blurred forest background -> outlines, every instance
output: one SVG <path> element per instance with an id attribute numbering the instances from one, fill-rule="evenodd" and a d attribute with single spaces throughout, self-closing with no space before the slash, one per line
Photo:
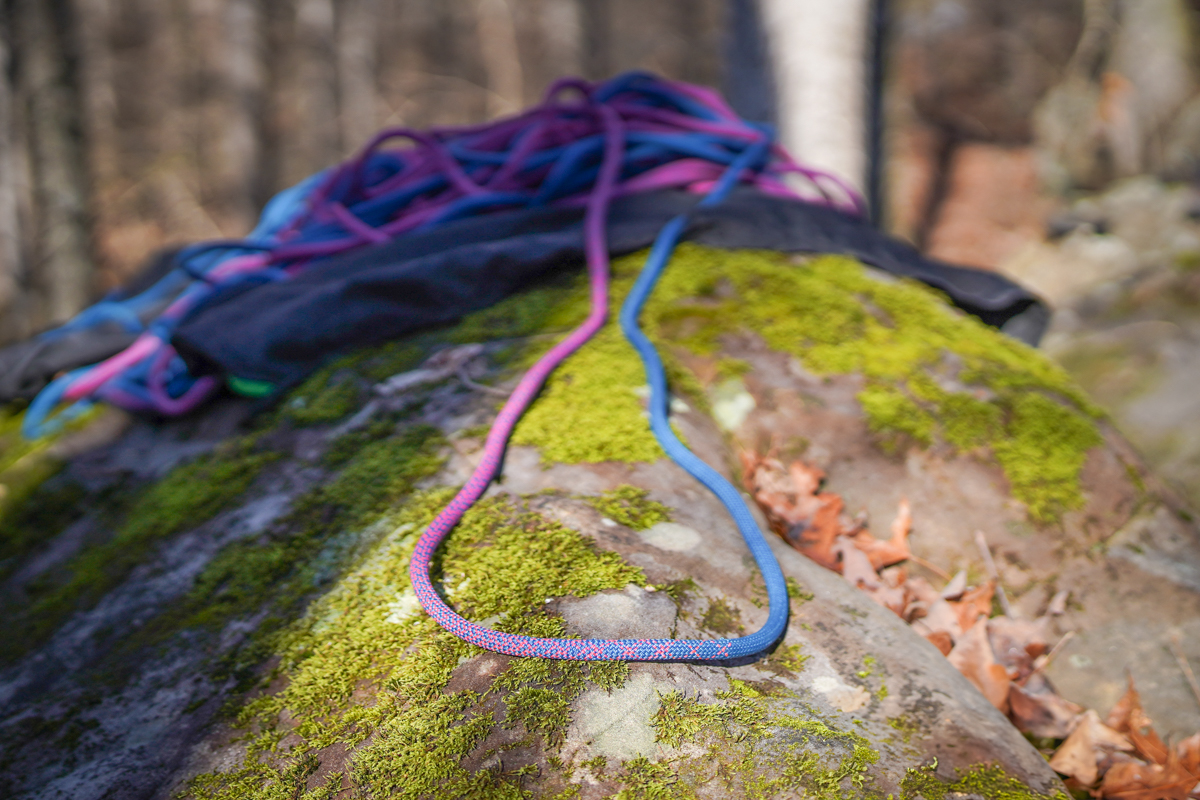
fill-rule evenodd
<path id="1" fill-rule="evenodd" d="M 167 243 L 248 233 L 261 206 L 273 193 L 353 153 L 380 127 L 468 123 L 513 113 L 536 100 L 553 79 L 572 74 L 600 77 L 635 66 L 710 85 L 719 82 L 721 0 L 239 0 L 7 0 L 0 21 L 6 80 L 0 87 L 0 338 L 20 336 L 70 315 L 98 290 L 114 284 L 152 250 Z"/>
<path id="2" fill-rule="evenodd" d="M 378 128 L 474 122 L 517 111 L 563 74 L 599 78 L 636 67 L 727 89 L 737 107 L 760 106 L 759 90 L 726 58 L 751 0 L 0 0 L 0 343 L 20 338 L 66 318 L 132 273 L 146 256 L 165 244 L 245 234 L 271 194 L 354 152 Z M 1059 310 L 1045 344 L 1112 410 L 1125 429 L 1178 486 L 1200 498 L 1200 206 L 1200 0 L 887 0 L 883 20 L 883 225 L 936 257 L 1005 271 L 1042 293 Z"/>

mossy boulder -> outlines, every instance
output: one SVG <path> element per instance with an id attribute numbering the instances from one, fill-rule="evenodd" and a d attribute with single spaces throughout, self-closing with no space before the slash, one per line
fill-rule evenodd
<path id="1" fill-rule="evenodd" d="M 508 658 L 461 643 L 429 621 L 409 588 L 406 565 L 417 535 L 476 464 L 497 400 L 481 383 L 502 387 L 585 313 L 586 289 L 570 275 L 439 331 L 337 361 L 269 410 L 228 398 L 195 419 L 169 423 L 135 422 L 129 430 L 79 456 L 5 512 L 4 523 L 22 531 L 2 565 L 4 614 L 20 623 L 2 655 L 0 745 L 5 796 L 90 798 L 577 797 L 1044 797 L 1063 796 L 1044 760 L 933 647 L 864 595 L 775 539 L 772 543 L 793 591 L 788 634 L 769 655 L 734 665 L 584 663 Z M 818 462 L 851 506 L 887 522 L 900 495 L 914 502 L 916 553 L 947 570 L 972 561 L 965 547 L 977 526 L 1031 576 L 1014 594 L 1031 608 L 1068 573 L 1081 582 L 1108 568 L 1134 573 L 1148 568 L 1099 549 L 1136 513 L 1168 506 L 1098 412 L 1055 365 L 955 311 L 926 288 L 879 278 L 846 259 L 681 248 L 643 318 L 662 347 L 674 391 L 673 425 L 699 456 L 728 474 L 739 448 L 785 452 Z M 448 539 L 435 566 L 437 586 L 461 613 L 499 629 L 547 636 L 720 636 L 757 628 L 767 616 L 762 580 L 719 504 L 662 455 L 644 425 L 644 380 L 635 356 L 610 326 L 558 371 L 517 431 L 500 480 Z M 483 342 L 466 375 L 414 388 L 401 397 L 372 399 L 372 385 L 443 347 Z M 642 263 L 636 255 L 613 265 L 618 302 Z M 167 473 L 139 468 L 146 452 L 181 454 Z M 1175 601 L 1195 603 L 1188 589 L 1159 580 Z"/>

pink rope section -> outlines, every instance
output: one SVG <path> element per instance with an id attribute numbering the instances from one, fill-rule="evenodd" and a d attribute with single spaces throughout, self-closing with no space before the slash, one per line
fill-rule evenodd
<path id="1" fill-rule="evenodd" d="M 607 318 L 609 265 L 605 228 L 607 210 L 616 186 L 623 149 L 623 129 L 620 117 L 607 105 L 595 105 L 603 123 L 606 139 L 603 161 L 594 192 L 589 196 L 585 218 L 585 247 L 590 286 L 590 312 L 586 321 L 538 360 L 523 377 L 500 411 L 486 439 L 483 457 L 471 476 L 447 507 L 434 519 L 416 545 L 410 564 L 409 574 L 412 585 L 423 607 L 444 627 L 467 640 L 486 641 L 489 648 L 514 655 L 531 655 L 524 639 L 488 629 L 463 619 L 448 607 L 432 586 L 428 567 L 438 546 L 483 493 L 497 474 L 506 445 L 513 429 L 552 371 L 600 330 Z"/>

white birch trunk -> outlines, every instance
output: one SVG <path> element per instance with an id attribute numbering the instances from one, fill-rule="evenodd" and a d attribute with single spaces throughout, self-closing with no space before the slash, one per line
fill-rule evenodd
<path id="1" fill-rule="evenodd" d="M 794 157 L 810 165 L 834 173 L 860 191 L 865 187 L 867 166 L 865 109 L 868 86 L 868 34 L 869 0 L 760 0 L 777 95 L 777 106 L 781 141 Z"/>

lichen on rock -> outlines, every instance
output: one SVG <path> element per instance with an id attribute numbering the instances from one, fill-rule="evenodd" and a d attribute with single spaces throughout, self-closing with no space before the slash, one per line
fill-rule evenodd
<path id="1" fill-rule="evenodd" d="M 466 770 L 462 763 L 498 730 L 513 732 L 497 753 L 534 745 L 543 762 L 556 754 L 569 720 L 571 702 L 590 684 L 604 689 L 621 685 L 629 671 L 624 664 L 568 662 L 529 658 L 488 661 L 470 689 L 452 690 L 448 684 L 462 670 L 480 669 L 482 651 L 446 633 L 421 611 L 397 621 L 393 616 L 395 600 L 408 586 L 407 563 L 418 532 L 450 500 L 450 490 L 431 490 L 407 502 L 392 519 L 397 531 L 278 640 L 279 676 L 286 686 L 248 702 L 236 718 L 252 735 L 243 765 L 234 771 L 197 776 L 188 789 L 190 797 L 228 800 L 257 796 L 310 758 L 322 759 L 329 748 L 351 753 L 327 785 L 336 792 L 346 780 L 365 797 L 463 797 L 509 792 L 515 796 L 526 771 Z M 445 586 L 459 612 L 474 620 L 488 620 L 497 629 L 537 636 L 567 636 L 562 620 L 543 611 L 547 598 L 587 595 L 645 582 L 640 570 L 611 553 L 597 550 L 586 538 L 503 495 L 477 503 L 453 532 L 439 553 L 437 581 Z M 275 755 L 283 741 L 288 741 L 287 755 Z"/>
<path id="2" fill-rule="evenodd" d="M 187 527 L 193 527 L 219 513 L 244 493 L 265 465 L 278 454 L 256 451 L 252 440 L 229 442 L 218 451 L 181 466 L 143 491 L 119 517 L 120 521 L 109 538 L 84 549 L 39 583 L 31 601 L 8 610 L 12 635 L 0 645 L 0 662 L 12 660 L 43 642 L 66 617 L 78 609 L 91 607 L 143 560 L 151 547 Z"/>
<path id="3" fill-rule="evenodd" d="M 1013 496 L 1024 503 L 1035 522 L 1051 522 L 1080 504 L 1079 475 L 1086 452 L 1100 442 L 1095 421 L 1101 414 L 1062 369 L 1034 350 L 953 309 L 939 293 L 915 282 L 878 279 L 854 260 L 841 256 L 793 257 L 768 251 L 728 251 L 682 243 L 643 311 L 642 324 L 666 356 L 673 390 L 692 399 L 705 399 L 704 382 L 727 381 L 729 358 L 722 355 L 722 338 L 750 331 L 773 349 L 796 356 L 807 369 L 818 375 L 859 374 L 867 381 L 858 397 L 868 424 L 891 451 L 910 443 L 924 447 L 940 441 L 961 452 L 990 451 L 1009 479 Z M 645 381 L 635 355 L 611 322 L 549 379 L 546 389 L 516 429 L 513 442 L 539 446 L 546 462 L 651 461 L 662 454 L 647 430 L 636 392 Z M 523 321 L 525 333 L 534 318 L 565 325 L 582 319 L 586 287 L 579 280 L 572 291 L 513 297 L 483 315 Z M 642 252 L 613 261 L 613 305 L 622 301 L 646 257 Z M 712 365 L 701 373 L 682 368 L 676 353 L 689 353 Z M 1045 441 L 1037 433 L 1062 422 L 1074 434 Z M 469 317 L 465 325 L 483 332 L 482 322 Z M 549 302 L 553 308 L 537 311 L 532 304 Z"/>
<path id="4" fill-rule="evenodd" d="M 663 504 L 649 499 L 649 491 L 625 484 L 598 496 L 581 498 L 606 518 L 639 531 L 646 530 L 661 522 L 669 522 L 671 518 L 670 510 Z"/>
<path id="5" fill-rule="evenodd" d="M 347 432 L 330 425 L 362 406 L 370 383 L 442 342 L 492 340 L 486 354 L 501 371 L 525 366 L 586 312 L 586 292 L 578 278 L 564 278 L 469 318 L 454 328 L 334 362 L 257 423 L 257 434 L 186 467 L 148 492 L 166 492 L 146 528 L 179 539 L 206 516 L 221 515 L 202 534 L 259 497 L 266 483 L 302 480 L 270 522 L 226 540 L 171 601 L 122 640 L 125 653 L 220 651 L 191 669 L 214 687 L 195 701 L 225 706 L 232 730 L 220 729 L 206 740 L 220 756 L 189 768 L 184 796 L 214 800 L 285 797 L 321 800 L 350 791 L 364 797 L 504 797 L 777 795 L 872 796 L 880 786 L 895 791 L 912 759 L 890 750 L 894 731 L 880 720 L 910 712 L 915 695 L 898 671 L 855 679 L 866 611 L 798 567 L 799 555 L 783 551 L 796 623 L 776 650 L 752 666 L 635 665 L 508 658 L 463 643 L 435 625 L 419 607 L 407 579 L 408 560 L 419 532 L 450 499 L 462 465 L 475 453 L 461 440 L 491 416 L 495 402 L 451 381 L 424 391 L 414 406 Z M 552 377 L 521 433 L 551 470 L 538 470 L 531 450 L 509 460 L 500 489 L 473 508 L 437 552 L 434 584 L 461 614 L 499 630 L 542 636 L 603 635 L 597 618 L 623 616 L 666 637 L 733 635 L 763 623 L 765 590 L 726 519 L 658 450 L 643 416 L 645 374 L 612 324 Z M 754 355 L 728 356 L 731 336 L 766 344 L 818 372 L 822 364 L 864 376 L 862 388 L 910 403 L 930 419 L 927 442 L 985 454 L 1014 426 L 1026 425 L 1000 379 L 972 384 L 964 377 L 972 367 L 981 375 L 1004 357 L 959 358 L 957 372 L 947 373 L 944 350 L 891 333 L 915 322 L 890 305 L 888 291 L 910 292 L 921 309 L 966 324 L 925 289 L 873 281 L 845 258 L 794 263 L 777 254 L 720 252 L 685 245 L 647 308 L 643 323 L 666 357 L 673 392 L 704 413 L 710 387 L 737 379 L 743 391 L 758 390 Z M 617 747 L 581 722 L 588 711 L 615 698 L 637 709 L 629 740 Z M 682 429 L 710 454 L 726 443 L 707 415 L 676 407 Z M 1046 380 L 1035 396 L 1090 427 L 1086 409 Z M 808 684 L 836 673 L 861 703 L 840 707 Z M 619 303 L 642 264 L 638 254 L 614 263 L 614 300 Z M 186 480 L 221 484 L 195 493 L 194 506 L 176 506 L 168 489 Z M 896 349 L 877 359 L 862 340 L 871 337 Z M 1077 455 L 1086 442 L 1074 435 L 1062 447 Z M 609 404 L 620 425 L 593 416 Z M 1006 769 L 1024 776 L 1018 760 L 1006 754 Z M 694 729 L 691 743 L 676 740 L 680 728 Z M 898 431 L 881 425 L 879 443 Z M 1037 405 L 1026 416 L 1055 414 Z"/>

